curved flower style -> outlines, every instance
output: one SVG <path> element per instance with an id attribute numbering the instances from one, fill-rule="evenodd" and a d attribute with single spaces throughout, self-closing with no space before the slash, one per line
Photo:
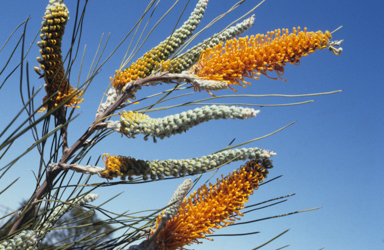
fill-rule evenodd
<path id="1" fill-rule="evenodd" d="M 161 71 L 167 71 L 171 73 L 180 73 L 185 70 L 187 70 L 197 62 L 202 51 L 208 48 L 212 48 L 221 42 L 225 42 L 227 40 L 232 39 L 238 36 L 250 28 L 254 23 L 255 18 L 253 14 L 252 16 L 237 24 L 229 28 L 218 34 L 213 35 L 212 37 L 205 40 L 174 59 L 170 59 L 161 62 Z"/>
<path id="2" fill-rule="evenodd" d="M 123 88 L 127 83 L 142 78 L 149 76 L 154 68 L 157 62 L 168 59 L 175 51 L 179 46 L 183 44 L 185 40 L 189 38 L 197 27 L 201 20 L 207 7 L 208 0 L 199 0 L 194 10 L 191 14 L 188 20 L 177 30 L 169 37 L 164 41 L 162 42 L 156 47 L 147 52 L 140 58 L 134 63 L 133 63 L 127 68 L 122 71 L 116 69 L 115 76 L 110 78 L 113 87 L 119 89 Z"/>
<path id="3" fill-rule="evenodd" d="M 115 177 L 120 177 L 123 181 L 127 177 L 131 180 L 133 180 L 133 176 L 142 176 L 144 180 L 147 180 L 149 175 L 152 180 L 160 179 L 164 179 L 164 176 L 184 177 L 186 174 L 191 175 L 202 173 L 213 169 L 233 161 L 252 159 L 262 159 L 266 162 L 271 157 L 277 153 L 267 150 L 255 148 L 243 148 L 241 149 L 228 150 L 213 154 L 208 155 L 198 158 L 176 160 L 172 159 L 163 161 L 159 160 L 148 161 L 146 160 L 138 160 L 134 158 L 122 156 L 118 156 L 106 154 L 103 155 L 103 160 L 105 164 L 105 170 L 99 174 L 100 176 L 111 180 Z"/>
<path id="4" fill-rule="evenodd" d="M 235 119 L 247 119 L 255 116 L 261 111 L 250 108 L 246 108 L 233 106 L 230 107 L 222 105 L 217 106 L 213 105 L 211 106 L 206 106 L 178 114 L 155 119 L 143 114 L 130 111 L 129 112 L 123 111 L 123 112 L 120 118 L 120 127 L 111 123 L 108 128 L 113 128 L 129 137 L 135 138 L 136 134 L 145 134 L 145 140 L 150 136 L 161 139 L 172 136 L 170 135 L 180 134 L 197 125 L 204 122 L 215 119 L 226 119 L 230 118 Z"/>
<path id="5" fill-rule="evenodd" d="M 43 102 L 48 101 L 39 112 L 44 112 L 47 108 L 49 109 L 53 108 L 66 99 L 70 98 L 64 106 L 78 108 L 77 104 L 83 102 L 81 96 L 83 92 L 76 89 L 69 84 L 68 79 L 64 76 L 65 72 L 64 71 L 61 50 L 61 41 L 64 33 L 65 25 L 69 18 L 69 12 L 62 0 L 51 0 L 47 7 L 42 25 L 40 38 L 43 39 L 37 43 L 40 48 L 41 57 L 37 57 L 37 61 L 42 65 L 34 70 L 40 71 L 40 68 L 44 70 L 45 88 L 47 95 L 44 97 Z M 58 91 L 58 93 L 52 97 L 51 96 Z"/>
<path id="6" fill-rule="evenodd" d="M 244 203 L 248 202 L 248 197 L 253 194 L 254 190 L 258 189 L 260 183 L 266 178 L 268 171 L 261 160 L 254 160 L 248 162 L 238 170 L 219 180 L 214 185 L 210 184 L 208 188 L 205 184 L 196 191 L 192 193 L 190 197 L 185 199 L 181 205 L 176 216 L 169 220 L 165 227 L 157 236 L 155 240 L 156 244 L 156 249 L 162 250 L 186 249 L 183 247 L 195 243 L 202 243 L 198 240 L 204 239 L 206 234 L 212 234 L 214 229 L 219 229 L 233 223 L 242 214 L 239 210 L 244 208 Z M 156 228 L 160 225 L 162 218 L 162 214 L 159 214 L 156 224 Z"/>
<path id="7" fill-rule="evenodd" d="M 260 35 L 230 40 L 225 43 L 221 43 L 213 48 L 209 48 L 202 52 L 198 63 L 191 68 L 189 72 L 197 75 L 198 77 L 209 80 L 222 81 L 232 85 L 239 85 L 245 87 L 242 83 L 250 84 L 244 81 L 244 77 L 260 79 L 254 75 L 262 74 L 267 76 L 267 71 L 275 71 L 280 79 L 284 72 L 284 66 L 288 63 L 299 65 L 300 58 L 321 49 L 328 48 L 332 50 L 336 54 L 340 54 L 341 50 L 337 50 L 330 44 L 331 34 L 327 31 L 324 33 L 320 31 L 316 32 L 307 32 L 305 27 L 304 31 L 293 28 L 293 33 L 289 34 L 288 29 L 278 30 L 267 32 L 267 35 Z"/>

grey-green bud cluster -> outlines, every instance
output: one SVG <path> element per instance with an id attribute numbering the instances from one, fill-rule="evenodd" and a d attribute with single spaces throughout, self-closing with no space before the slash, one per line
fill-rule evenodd
<path id="1" fill-rule="evenodd" d="M 183 177 L 187 175 L 192 175 L 199 174 L 229 163 L 233 161 L 245 160 L 262 159 L 265 164 L 265 168 L 272 164 L 268 159 L 276 154 L 272 151 L 255 148 L 244 148 L 240 149 L 232 149 L 213 154 L 208 155 L 197 158 L 174 160 L 176 159 L 162 160 L 155 160 L 151 161 L 143 160 L 137 160 L 129 157 L 129 164 L 127 163 L 123 170 L 120 167 L 120 172 L 130 180 L 134 180 L 134 176 L 142 176 L 143 180 L 147 180 L 149 177 L 153 180 L 160 179 L 171 176 L 178 177 Z M 120 160 L 124 162 L 124 159 Z"/>
<path id="2" fill-rule="evenodd" d="M 187 21 L 169 37 L 163 41 L 157 46 L 146 53 L 140 59 L 145 62 L 149 62 L 144 65 L 145 69 L 145 73 L 141 77 L 150 75 L 157 62 L 158 65 L 160 61 L 168 59 L 175 51 L 178 48 L 191 36 L 203 17 L 208 4 L 208 0 L 199 0 L 194 10 Z M 107 109 L 115 100 L 120 90 L 117 90 L 112 86 L 110 90 L 109 90 L 106 102 L 100 106 L 96 116 Z M 124 67 L 129 62 L 127 62 L 122 66 Z"/>
<path id="3" fill-rule="evenodd" d="M 37 249 L 32 245 L 34 245 L 37 239 L 36 237 L 36 233 L 34 231 L 30 230 L 23 230 L 22 232 L 16 235 L 11 239 L 3 241 L 0 244 L 0 250 L 32 250 Z"/>
<path id="4" fill-rule="evenodd" d="M 190 128 L 198 125 L 204 122 L 216 119 L 226 119 L 230 118 L 235 119 L 247 119 L 251 117 L 255 117 L 261 111 L 251 108 L 247 108 L 232 106 L 228 107 L 223 105 L 216 106 L 217 105 L 206 106 L 178 114 L 155 119 L 145 115 L 138 117 L 137 113 L 129 112 L 123 112 L 120 119 L 121 127 L 119 132 L 123 133 L 134 138 L 136 134 L 145 134 L 145 141 L 150 136 L 155 139 L 156 137 L 162 139 L 166 137 L 170 137 L 171 135 L 180 134 L 186 131 Z"/>
<path id="5" fill-rule="evenodd" d="M 276 153 L 269 151 L 265 150 L 261 150 L 257 148 L 243 148 L 241 149 L 228 150 L 213 154 L 208 155 L 200 158 L 196 158 L 179 160 L 172 160 L 172 159 L 164 161 L 156 160 L 150 162 L 151 172 L 150 174 L 152 179 L 158 178 L 162 179 L 166 176 L 184 177 L 187 174 L 192 175 L 202 173 L 211 170 L 220 166 L 235 161 L 242 160 L 263 159 L 267 160 L 267 159 L 272 156 Z"/>
<path id="6" fill-rule="evenodd" d="M 43 229 L 46 229 L 52 227 L 56 222 L 58 220 L 62 217 L 63 214 L 67 212 L 67 210 L 71 208 L 71 206 L 76 205 L 83 205 L 93 201 L 99 197 L 99 195 L 97 194 L 87 194 L 87 195 L 77 198 L 72 202 L 69 204 L 63 204 L 56 207 L 42 226 Z"/>
<path id="7" fill-rule="evenodd" d="M 194 10 L 189 17 L 189 19 L 178 29 L 170 36 L 163 41 L 157 46 L 153 48 L 149 51 L 143 55 L 141 59 L 146 62 L 150 63 L 142 66 L 146 68 L 144 73 L 141 77 L 149 75 L 152 71 L 161 61 L 166 60 L 191 36 L 203 17 L 208 4 L 208 0 L 199 0 Z M 126 64 L 122 65 L 125 66 Z"/>
<path id="8" fill-rule="evenodd" d="M 192 183 L 191 179 L 186 179 L 180 184 L 168 203 L 168 205 L 172 204 L 172 205 L 166 208 L 162 216 L 162 222 L 167 223 L 165 222 L 173 218 L 176 213 L 178 212 L 179 208 L 185 197 L 191 187 Z"/>
<path id="9" fill-rule="evenodd" d="M 74 204 L 80 205 L 84 205 L 88 203 L 92 202 L 98 198 L 99 198 L 99 195 L 97 194 L 87 194 L 87 195 L 77 198 L 74 202 Z"/>
<path id="10" fill-rule="evenodd" d="M 195 75 L 186 73 L 184 72 L 186 74 L 192 79 L 193 79 L 193 84 L 198 90 L 215 91 L 226 89 L 228 89 L 228 83 L 224 81 L 210 80 L 203 79 L 199 78 Z"/>
<path id="11" fill-rule="evenodd" d="M 242 22 L 230 27 L 222 32 L 218 34 L 214 34 L 211 38 L 205 40 L 174 59 L 171 60 L 169 69 L 166 70 L 171 73 L 180 73 L 187 70 L 197 62 L 199 58 L 202 51 L 208 48 L 212 48 L 220 43 L 234 38 L 248 30 L 254 23 L 255 18 L 253 14 L 252 16 L 246 19 Z"/>
<path id="12" fill-rule="evenodd" d="M 164 48 L 164 53 L 166 57 L 163 60 L 167 59 L 170 55 L 192 35 L 194 30 L 195 30 L 203 17 L 208 4 L 208 0 L 200 0 L 197 4 L 194 10 L 191 14 L 188 20 L 168 38 L 165 41 L 161 42 L 159 46 Z"/>
<path id="13" fill-rule="evenodd" d="M 38 242 L 41 242 L 42 240 L 48 232 L 47 230 L 48 230 L 53 227 L 58 220 L 70 209 L 71 209 L 73 205 L 83 205 L 93 201 L 99 197 L 99 195 L 97 194 L 88 194 L 83 196 L 75 199 L 71 202 L 67 204 L 63 204 L 56 207 L 49 216 L 44 222 L 42 226 L 41 225 L 40 230 L 37 234 Z"/>

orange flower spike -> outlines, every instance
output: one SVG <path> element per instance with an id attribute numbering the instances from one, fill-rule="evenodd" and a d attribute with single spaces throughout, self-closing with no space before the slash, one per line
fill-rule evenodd
<path id="1" fill-rule="evenodd" d="M 204 50 L 199 61 L 189 72 L 196 72 L 197 76 L 204 79 L 211 80 L 225 81 L 229 84 L 244 86 L 240 82 L 246 83 L 243 77 L 251 77 L 255 74 L 259 75 L 261 73 L 267 76 L 265 71 L 275 71 L 279 77 L 283 74 L 285 63 L 288 62 L 292 64 L 299 64 L 301 57 L 305 56 L 313 52 L 317 49 L 322 49 L 330 47 L 328 42 L 332 35 L 327 31 L 324 33 L 320 31 L 316 32 L 307 32 L 305 27 L 303 32 L 298 28 L 293 28 L 293 32 L 289 34 L 287 29 L 277 30 L 269 32 L 265 35 L 258 34 L 254 36 L 230 40 L 223 45 L 222 43 L 210 49 Z M 339 54 L 340 50 L 331 49 L 335 54 Z"/>
<path id="2" fill-rule="evenodd" d="M 157 249 L 168 250 L 181 249 L 185 249 L 184 246 L 199 243 L 199 239 L 207 238 L 204 235 L 213 233 L 213 229 L 218 229 L 234 223 L 238 218 L 232 215 L 242 216 L 240 209 L 244 208 L 244 203 L 248 201 L 248 198 L 264 179 L 268 173 L 260 164 L 262 160 L 254 160 L 248 162 L 238 170 L 231 173 L 224 179 L 223 175 L 221 180 L 217 179 L 216 185 L 209 184 L 209 190 L 205 185 L 192 193 L 189 198 L 185 198 L 179 209 L 178 214 L 170 220 L 156 238 Z M 159 215 L 156 225 L 158 228 L 161 215 Z"/>

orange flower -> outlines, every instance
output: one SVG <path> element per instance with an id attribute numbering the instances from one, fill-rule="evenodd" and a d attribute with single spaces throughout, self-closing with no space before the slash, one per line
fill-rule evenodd
<path id="1" fill-rule="evenodd" d="M 144 171 L 148 168 L 145 168 L 146 164 L 144 160 L 137 160 L 133 158 L 129 157 L 121 156 L 110 156 L 110 154 L 103 154 L 102 158 L 105 164 L 105 168 L 106 170 L 101 173 L 101 177 L 106 178 L 111 180 L 115 177 L 120 177 L 124 181 L 127 176 L 138 175 L 142 174 L 144 179 L 147 179 L 147 173 Z"/>
<path id="2" fill-rule="evenodd" d="M 155 65 L 155 61 L 164 57 L 164 54 L 161 52 L 165 49 L 161 46 L 157 46 L 159 47 L 154 48 L 147 52 L 140 58 L 136 62 L 132 63 L 129 67 L 123 70 L 115 70 L 115 76 L 110 78 L 113 87 L 117 89 L 121 89 L 129 82 L 138 80 L 140 78 L 144 78 L 150 74 Z"/>
<path id="3" fill-rule="evenodd" d="M 106 170 L 100 175 L 103 177 L 112 180 L 114 176 L 115 177 L 119 176 L 123 176 L 125 175 L 121 172 L 126 172 L 130 167 L 131 158 L 130 157 L 118 156 L 114 156 L 116 155 L 111 156 L 108 154 L 103 154 L 102 158 L 105 164 L 105 168 Z"/>
<path id="4" fill-rule="evenodd" d="M 221 180 L 218 179 L 215 185 L 209 184 L 209 188 L 205 185 L 200 188 L 182 203 L 176 216 L 167 222 L 166 226 L 158 235 L 155 240 L 158 250 L 162 250 L 185 249 L 182 247 L 196 243 L 202 243 L 198 240 L 205 238 L 205 234 L 212 234 L 213 230 L 221 228 L 233 223 L 238 218 L 234 216 L 243 216 L 239 210 L 244 208 L 244 203 L 248 201 L 248 198 L 264 179 L 268 173 L 268 169 L 269 160 L 263 163 L 261 159 L 249 161 L 239 169 Z M 156 229 L 161 222 L 161 213 L 156 221 Z"/>
<path id="5" fill-rule="evenodd" d="M 43 99 L 43 103 L 53 94 L 59 89 L 58 93 L 54 96 L 38 111 L 39 113 L 44 112 L 47 108 L 51 109 L 55 107 L 68 98 L 71 97 L 64 106 L 69 107 L 75 108 L 79 108 L 78 104 L 84 101 L 81 97 L 84 92 L 76 89 L 69 84 L 68 79 L 66 79 L 62 82 L 63 78 L 52 81 L 46 80 L 45 88 L 47 95 Z"/>
<path id="6" fill-rule="evenodd" d="M 212 48 L 207 49 L 203 51 L 197 64 L 190 69 L 190 73 L 195 73 L 198 77 L 209 80 L 225 81 L 229 84 L 244 86 L 239 82 L 250 84 L 244 81 L 244 77 L 259 79 L 256 75 L 262 74 L 267 76 L 267 71 L 275 71 L 280 79 L 283 74 L 286 62 L 298 65 L 300 58 L 314 52 L 318 49 L 330 48 L 336 53 L 334 48 L 328 45 L 332 35 L 327 31 L 324 33 L 320 31 L 314 32 L 301 31 L 299 26 L 297 30 L 293 27 L 293 33 L 289 34 L 288 29 L 278 30 L 267 32 L 267 35 L 260 35 L 230 40 L 224 44 L 222 43 Z"/>

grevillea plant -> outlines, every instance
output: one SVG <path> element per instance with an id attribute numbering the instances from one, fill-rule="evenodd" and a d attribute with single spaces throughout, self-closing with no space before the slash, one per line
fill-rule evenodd
<path id="1" fill-rule="evenodd" d="M 181 18 L 186 18 L 185 23 L 169 23 L 176 28 L 159 44 L 146 52 L 139 50 L 146 40 L 138 34 L 146 34 L 148 27 L 143 20 L 150 20 L 160 1 L 151 1 L 138 21 L 124 39 L 131 37 L 131 44 L 120 43 L 117 47 L 128 46 L 132 54 L 105 79 L 105 93 L 100 92 L 101 101 L 95 112 L 95 120 L 87 124 L 82 135 L 69 145 L 69 127 L 74 126 L 78 130 L 83 128 L 83 124 L 76 124 L 74 113 L 80 108 L 79 104 L 88 101 L 84 96 L 105 63 L 92 62 L 91 69 L 84 84 L 70 85 L 74 79 L 75 60 L 82 32 L 87 28 L 84 19 L 88 0 L 81 11 L 79 0 L 77 9 L 69 10 L 63 0 L 48 0 L 37 42 L 32 49 L 39 50 L 38 64 L 33 68 L 44 85 L 45 97 L 37 101 L 36 93 L 29 83 L 29 79 L 36 75 L 27 75 L 28 98 L 25 102 L 22 92 L 23 110 L 28 115 L 22 126 L 16 128 L 11 120 L 1 133 L 0 137 L 7 134 L 7 138 L 0 142 L 1 159 L 18 139 L 27 131 L 31 131 L 35 141 L 23 154 L 1 168 L 1 177 L 18 162 L 21 157 L 33 149 L 39 154 L 40 163 L 33 170 L 36 175 L 37 185 L 27 203 L 17 211 L 2 218 L 14 215 L 2 223 L 0 249 L 100 249 L 172 250 L 180 249 L 212 239 L 219 228 L 236 225 L 248 208 L 245 204 L 267 177 L 273 166 L 271 158 L 277 154 L 273 151 L 256 147 L 240 147 L 261 138 L 255 139 L 233 146 L 229 145 L 213 153 L 208 152 L 202 156 L 174 160 L 171 152 L 162 159 L 154 159 L 146 149 L 146 158 L 140 159 L 129 151 L 138 136 L 149 143 L 173 139 L 184 133 L 194 133 L 195 128 L 207 122 L 220 124 L 232 119 L 258 121 L 260 111 L 237 103 L 204 104 L 203 101 L 235 96 L 229 89 L 236 91 L 250 84 L 251 79 L 263 80 L 268 78 L 286 81 L 283 77 L 285 69 L 289 70 L 289 64 L 299 65 L 302 58 L 322 50 L 329 50 L 340 56 L 342 41 L 332 41 L 332 31 L 310 31 L 306 28 L 276 29 L 264 34 L 256 34 L 253 28 L 255 17 L 253 13 L 264 0 L 221 31 L 195 43 L 196 36 L 226 15 L 220 15 L 204 28 L 198 27 L 209 10 L 209 0 L 192 0 L 196 6 L 190 15 L 179 13 Z M 99 195 L 89 192 L 108 186 L 140 183 L 148 185 L 152 182 L 180 178 L 180 184 L 167 205 L 164 197 L 164 206 L 139 216 L 137 212 L 119 214 L 91 204 Z M 98 222 L 82 224 L 83 217 L 65 220 L 61 218 L 74 207 L 82 207 L 92 212 L 100 211 L 105 218 Z M 93 146 L 102 144 L 110 138 L 111 134 L 120 135 L 126 142 L 126 155 L 120 155 L 111 147 L 106 149 L 102 155 L 94 155 Z M 44 245 L 44 239 L 53 235 L 53 231 L 74 227 L 83 229 L 78 235 L 69 235 L 65 241 L 56 241 L 50 246 Z M 237 167 L 227 175 L 202 184 L 198 181 L 206 173 L 215 174 L 221 167 L 231 163 Z M 181 102 L 174 106 L 162 106 L 163 103 L 172 99 L 182 100 L 185 94 L 173 95 L 192 88 L 196 100 Z M 145 97 L 145 88 L 162 84 L 164 91 L 157 94 Z M 183 111 L 165 115 L 160 112 L 177 106 Z M 23 68 L 29 65 L 24 59 L 26 52 L 21 59 L 21 84 L 23 84 Z M 273 206 L 288 195 L 262 202 Z M 152 100 L 156 96 L 162 97 L 144 107 L 140 106 L 142 101 Z M 72 39 L 65 36 L 71 19 Z M 119 225 L 114 229 L 98 230 L 109 224 Z M 68 52 L 63 53 L 63 46 L 67 41 L 70 46 Z M 232 12 L 242 4 L 241 0 L 227 12 Z M 159 116 L 150 116 L 145 113 L 159 111 Z M 205 141 L 200 141 L 195 144 L 204 149 Z M 99 179 L 98 183 L 89 183 L 91 177 Z M 129 9 L 140 2 L 128 2 Z M 301 212 L 295 212 L 274 216 L 279 217 Z M 254 35 L 242 36 L 246 30 Z M 19 26 L 25 28 L 29 19 Z M 188 105 L 200 105 L 192 110 Z M 42 122 L 42 134 L 37 131 Z M 255 94 L 242 97 L 255 98 Z M 215 95 L 230 92 L 227 96 Z M 113 50 L 113 57 L 120 56 Z M 26 39 L 24 31 L 20 39 Z M 80 109 L 83 113 L 92 111 Z M 173 191 L 163 190 L 165 194 Z M 135 40 L 137 46 L 131 46 Z"/>

